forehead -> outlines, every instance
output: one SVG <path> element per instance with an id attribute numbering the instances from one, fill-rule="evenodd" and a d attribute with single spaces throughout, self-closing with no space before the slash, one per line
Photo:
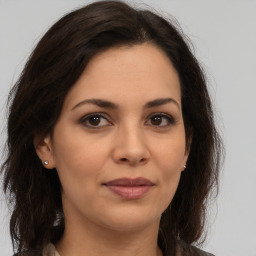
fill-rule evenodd
<path id="1" fill-rule="evenodd" d="M 87 98 L 103 98 L 112 99 L 120 103 L 138 99 L 151 101 L 154 98 L 164 98 L 168 97 L 176 98 L 177 101 L 180 101 L 180 87 L 179 78 L 177 73 L 171 62 L 164 52 L 154 45 L 147 43 L 131 46 L 124 46 L 116 48 L 112 48 L 98 54 L 92 58 L 81 75 L 68 94 L 65 103 L 67 105 L 74 104 L 78 101 Z"/>

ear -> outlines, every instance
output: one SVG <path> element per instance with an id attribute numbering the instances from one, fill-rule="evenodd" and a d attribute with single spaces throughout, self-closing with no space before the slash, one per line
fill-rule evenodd
<path id="1" fill-rule="evenodd" d="M 181 171 L 184 171 L 186 169 L 186 165 L 189 154 L 188 150 L 187 152 L 186 150 L 184 157 L 183 167 L 182 167 Z"/>
<path id="2" fill-rule="evenodd" d="M 48 135 L 43 137 L 41 136 L 35 136 L 34 139 L 34 146 L 37 154 L 45 168 L 50 169 L 56 168 L 55 167 L 55 166 L 53 154 L 53 149 L 52 144 L 51 137 L 52 136 Z"/>
<path id="3" fill-rule="evenodd" d="M 191 144 L 192 142 L 192 137 L 190 137 L 187 143 L 185 150 L 184 158 L 184 162 L 182 170 L 183 172 L 186 168 L 186 164 L 189 156 Z"/>

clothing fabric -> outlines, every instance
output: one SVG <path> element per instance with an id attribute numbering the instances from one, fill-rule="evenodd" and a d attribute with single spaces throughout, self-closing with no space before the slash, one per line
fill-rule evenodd
<path id="1" fill-rule="evenodd" d="M 214 256 L 213 254 L 206 252 L 196 247 L 183 242 L 184 241 L 178 241 L 178 251 L 176 256 Z M 167 254 L 166 256 L 168 256 Z"/>
<path id="2" fill-rule="evenodd" d="M 180 242 L 179 245 L 178 249 L 177 256 L 214 256 L 214 255 L 201 250 L 193 246 Z M 43 251 L 42 256 L 60 256 L 60 255 L 57 251 L 54 245 L 50 243 L 45 247 Z M 168 255 L 163 255 L 166 256 L 170 256 Z"/>
<path id="3" fill-rule="evenodd" d="M 45 247 L 43 251 L 42 256 L 60 256 L 60 255 L 57 251 L 55 247 L 51 242 L 50 244 L 49 244 Z"/>

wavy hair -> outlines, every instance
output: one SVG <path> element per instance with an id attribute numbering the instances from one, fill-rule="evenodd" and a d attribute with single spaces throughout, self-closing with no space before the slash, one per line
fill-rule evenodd
<path id="1" fill-rule="evenodd" d="M 178 239 L 190 244 L 198 243 L 203 238 L 206 215 L 206 208 L 209 197 L 211 191 L 217 191 L 219 169 L 222 150 L 222 144 L 214 123 L 214 115 L 204 73 L 183 35 L 170 21 L 148 10 L 136 9 L 122 2 L 116 1 L 100 1 L 78 9 L 66 15 L 53 25 L 42 38 L 33 51 L 27 62 L 21 75 L 9 94 L 8 115 L 8 121 L 7 156 L 1 168 L 4 179 L 4 190 L 13 209 L 10 222 L 10 229 L 14 250 L 20 253 L 24 251 L 40 251 L 46 243 L 59 241 L 64 231 L 65 225 L 61 199 L 61 185 L 56 170 L 50 171 L 44 168 L 36 154 L 33 142 L 34 135 L 42 135 L 51 134 L 55 124 L 59 117 L 65 97 L 86 67 L 91 58 L 100 52 L 110 48 L 125 45 L 136 45 L 148 42 L 155 45 L 165 53 L 171 61 L 178 73 L 181 87 L 182 107 L 185 129 L 187 146 L 190 150 L 186 171 L 182 172 L 180 182 L 174 198 L 162 217 L 159 230 L 159 244 L 164 251 L 169 251 L 176 246 Z"/>

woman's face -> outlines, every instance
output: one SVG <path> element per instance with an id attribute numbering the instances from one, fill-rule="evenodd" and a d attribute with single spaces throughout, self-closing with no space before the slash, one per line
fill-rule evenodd
<path id="1" fill-rule="evenodd" d="M 59 119 L 54 129 L 52 137 L 48 136 L 44 141 L 46 149 L 41 150 L 41 159 L 50 161 L 47 168 L 56 168 L 63 188 L 62 197 L 66 222 L 86 223 L 96 225 L 114 230 L 132 230 L 144 227 L 158 222 L 162 213 L 172 200 L 179 182 L 180 176 L 187 159 L 187 153 L 185 149 L 185 134 L 181 106 L 180 84 L 177 73 L 169 60 L 161 50 L 150 44 L 143 44 L 130 47 L 123 47 L 111 49 L 97 55 L 91 60 L 81 76 L 66 97 Z"/>

